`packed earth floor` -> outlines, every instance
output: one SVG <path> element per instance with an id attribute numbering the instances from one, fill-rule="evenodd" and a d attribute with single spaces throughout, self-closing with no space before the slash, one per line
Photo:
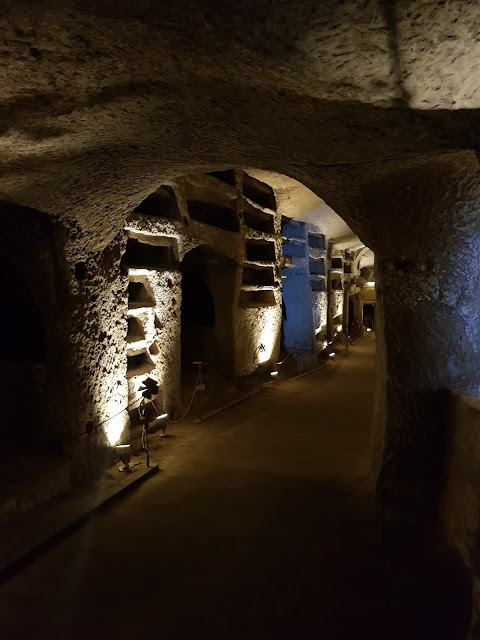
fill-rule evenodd
<path id="1" fill-rule="evenodd" d="M 160 473 L 93 517 L 83 526 L 38 557 L 0 587 L 0 625 L 2 638 L 75 638 L 135 637 L 251 639 L 306 638 L 344 639 L 363 638 L 462 638 L 465 616 L 454 603 L 462 600 L 463 579 L 438 543 L 405 536 L 386 535 L 385 515 L 374 500 L 369 480 L 371 418 L 374 381 L 374 334 L 361 338 L 334 361 L 305 377 L 283 382 L 202 424 L 186 424 L 173 431 L 162 460 L 162 441 L 154 456 L 160 464 Z M 435 576 L 430 572 L 430 556 L 435 556 Z"/>

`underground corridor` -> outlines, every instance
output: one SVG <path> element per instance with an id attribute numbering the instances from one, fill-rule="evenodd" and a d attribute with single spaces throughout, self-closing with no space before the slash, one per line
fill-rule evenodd
<path id="1" fill-rule="evenodd" d="M 323 636 L 334 638 L 459 638 L 468 626 L 468 611 L 458 604 L 468 587 L 464 576 L 438 540 L 422 537 L 404 558 L 404 540 L 395 540 L 396 529 L 374 501 L 370 486 L 370 429 L 373 399 L 375 338 L 373 331 L 337 354 L 339 359 L 308 374 L 266 388 L 264 392 L 193 428 L 191 423 L 173 426 L 161 473 L 100 513 L 35 559 L 0 588 L 0 616 L 4 637 L 75 638 L 154 633 L 175 638 L 199 637 L 224 638 L 281 638 Z M 411 535 L 411 523 L 405 523 L 407 535 Z M 17 616 L 27 606 L 29 616 Z M 349 403 L 342 401 L 348 388 Z"/>
<path id="2" fill-rule="evenodd" d="M 480 9 L 474 0 L 284 2 L 276 0 L 150 2 L 50 0 L 18 0 L 1 11 L 0 126 L 0 290 L 3 302 L 0 337 L 0 386 L 2 450 L 0 461 L 0 636 L 10 638 L 120 635 L 227 638 L 351 638 L 465 640 L 480 639 L 480 156 L 478 76 Z"/>

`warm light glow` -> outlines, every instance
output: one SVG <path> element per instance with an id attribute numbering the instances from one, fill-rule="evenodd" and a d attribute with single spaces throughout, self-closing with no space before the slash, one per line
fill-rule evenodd
<path id="1" fill-rule="evenodd" d="M 116 449 L 118 450 L 121 449 L 125 449 L 130 448 L 130 445 L 128 444 L 124 444 L 122 445 L 116 445 Z"/>
<path id="2" fill-rule="evenodd" d="M 157 420 L 161 420 L 169 418 L 168 417 L 168 413 L 163 413 L 165 414 L 162 414 L 158 416 L 157 415 Z"/>
<path id="3" fill-rule="evenodd" d="M 323 349 L 326 349 L 328 345 L 328 343 L 325 339 L 322 344 L 323 345 Z"/>
<path id="4" fill-rule="evenodd" d="M 335 353 L 333 353 L 335 352 L 331 353 L 330 352 L 329 357 L 334 358 L 335 357 Z"/>
<path id="5" fill-rule="evenodd" d="M 106 405 L 106 413 L 105 418 L 110 418 L 103 426 L 106 435 L 110 446 L 114 446 L 120 439 L 126 424 L 128 416 L 127 412 L 123 410 L 127 403 L 127 399 L 123 397 L 122 390 L 120 389 L 114 391 L 114 396 L 109 399 Z"/>
<path id="6" fill-rule="evenodd" d="M 375 282 L 371 281 L 367 282 L 366 281 L 366 286 L 370 287 L 374 287 L 375 286 Z"/>
<path id="7" fill-rule="evenodd" d="M 116 444 L 120 438 L 124 428 L 124 417 L 123 412 L 118 415 L 112 417 L 105 425 L 105 431 L 109 444 L 112 446 Z"/>
<path id="8" fill-rule="evenodd" d="M 279 372 L 277 371 L 273 371 L 269 374 L 272 376 L 277 376 Z"/>
<path id="9" fill-rule="evenodd" d="M 276 341 L 280 331 L 281 321 L 281 313 L 279 313 L 277 307 L 270 307 L 268 308 L 261 309 L 261 313 L 258 314 L 257 335 L 258 345 L 263 344 L 264 346 L 264 350 L 257 350 L 257 364 L 262 364 L 270 360 L 271 360 Z"/>
<path id="10" fill-rule="evenodd" d="M 337 328 L 337 332 L 341 332 L 342 330 L 342 325 L 338 325 Z"/>
<path id="11" fill-rule="evenodd" d="M 371 328 L 367 328 L 367 332 L 370 332 L 371 330 Z"/>

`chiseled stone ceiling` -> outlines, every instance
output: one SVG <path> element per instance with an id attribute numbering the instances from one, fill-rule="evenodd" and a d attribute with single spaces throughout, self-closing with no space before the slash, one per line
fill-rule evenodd
<path id="1" fill-rule="evenodd" d="M 169 177 L 231 167 L 255 167 L 289 175 L 310 186 L 317 166 L 347 164 L 478 147 L 480 89 L 478 83 L 480 14 L 476 0 L 393 2 L 386 0 L 299 0 L 191 1 L 113 0 L 17 0 L 3 5 L 0 22 L 2 64 L 0 68 L 0 104 L 1 122 L 0 197 L 78 220 L 94 248 L 101 248 L 120 229 L 128 212 Z"/>
<path id="2" fill-rule="evenodd" d="M 299 182 L 287 176 L 271 172 L 252 169 L 247 169 L 247 173 L 271 186 L 275 191 L 277 202 L 277 207 L 281 214 L 288 217 L 317 225 L 329 240 L 339 249 L 358 249 L 364 245 L 345 222 L 325 201 Z"/>

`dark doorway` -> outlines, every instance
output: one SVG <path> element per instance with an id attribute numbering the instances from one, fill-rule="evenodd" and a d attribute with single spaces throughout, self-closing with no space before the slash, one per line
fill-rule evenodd
<path id="1" fill-rule="evenodd" d="M 348 336 L 350 337 L 352 334 L 353 327 L 354 321 L 354 307 L 352 299 L 349 296 L 348 303 Z"/>
<path id="2" fill-rule="evenodd" d="M 234 361 L 233 322 L 233 312 L 236 266 L 234 261 L 203 245 L 188 252 L 181 263 L 182 281 L 182 306 L 181 335 L 182 369 L 185 372 L 192 369 L 194 360 L 208 363 L 208 367 L 215 370 L 227 379 L 233 377 Z"/>
<path id="3" fill-rule="evenodd" d="M 375 322 L 375 309 L 374 305 L 370 304 L 363 304 L 363 323 L 366 328 L 372 330 L 374 329 Z"/>
<path id="4" fill-rule="evenodd" d="M 9 451 L 20 449 L 25 451 L 37 447 L 44 436 L 44 418 L 42 408 L 45 400 L 43 391 L 46 379 L 46 341 L 42 318 L 39 310 L 34 303 L 28 287 L 22 279 L 9 263 L 0 259 L 0 286 L 3 302 L 4 312 L 1 316 L 0 327 L 0 381 L 6 400 L 2 409 L 2 441 Z"/>

